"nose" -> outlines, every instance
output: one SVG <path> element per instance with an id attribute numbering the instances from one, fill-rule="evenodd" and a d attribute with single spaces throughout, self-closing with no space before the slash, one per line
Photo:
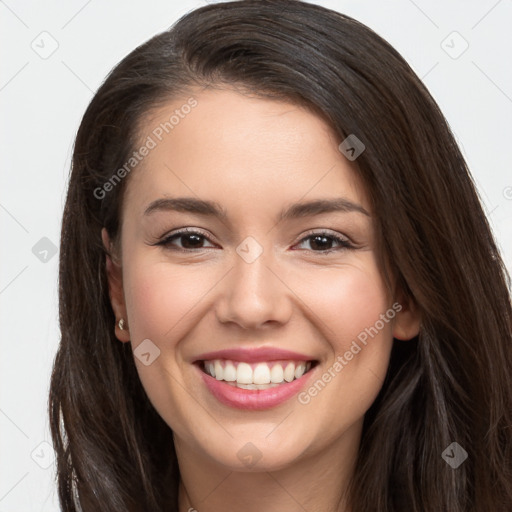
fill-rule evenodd
<path id="1" fill-rule="evenodd" d="M 221 293 L 217 299 L 216 312 L 218 321 L 224 324 L 233 323 L 246 330 L 262 328 L 286 324 L 289 320 L 292 312 L 293 294 L 269 253 L 265 251 L 255 260 L 249 263 L 236 253 L 234 257 L 234 267 L 222 282 Z"/>

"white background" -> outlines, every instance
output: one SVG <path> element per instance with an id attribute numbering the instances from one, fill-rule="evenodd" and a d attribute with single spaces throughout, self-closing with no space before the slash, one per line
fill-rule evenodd
<path id="1" fill-rule="evenodd" d="M 2 63 L 0 78 L 1 137 L 0 222 L 2 246 L 0 274 L 0 327 L 1 331 L 0 388 L 0 512 L 58 511 L 54 475 L 46 409 L 51 364 L 59 342 L 57 299 L 58 252 L 43 262 L 31 250 L 46 237 L 57 247 L 73 141 L 79 122 L 91 97 L 111 68 L 136 46 L 165 29 L 190 10 L 205 4 L 205 0 L 132 2 L 118 0 L 28 1 L 0 0 L 0 48 Z M 434 0 L 351 1 L 327 0 L 314 2 L 352 16 L 374 29 L 401 53 L 425 83 L 448 119 L 471 169 L 509 270 L 512 270 L 512 120 L 512 0 Z M 58 44 L 56 51 L 44 60 L 33 48 L 46 53 Z M 464 39 L 469 45 L 465 52 L 453 59 L 464 47 Z M 450 35 L 455 30 L 463 37 Z"/>

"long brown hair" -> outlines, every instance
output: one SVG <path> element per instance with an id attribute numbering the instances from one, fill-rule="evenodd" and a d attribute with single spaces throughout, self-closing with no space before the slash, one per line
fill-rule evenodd
<path id="1" fill-rule="evenodd" d="M 297 0 L 249 0 L 204 6 L 184 16 L 169 30 L 156 36 L 129 54 L 109 75 L 87 108 L 77 135 L 62 226 L 59 284 L 61 341 L 54 363 L 49 401 L 51 429 L 57 458 L 59 500 L 63 511 L 150 511 L 177 510 L 178 468 L 171 430 L 151 405 L 140 382 L 129 343 L 121 343 L 114 337 L 114 316 L 109 299 L 100 229 L 106 227 L 112 239 L 119 235 L 120 207 L 129 175 L 105 194 L 97 192 L 128 160 L 141 136 L 141 120 L 153 107 L 196 87 L 227 84 L 245 88 L 260 96 L 290 100 L 310 107 L 329 122 L 341 139 L 354 133 L 367 147 L 357 160 L 358 171 L 372 202 L 381 253 L 404 294 L 418 307 L 422 319 L 420 335 L 407 344 L 395 339 L 388 373 L 380 394 L 365 417 L 358 462 L 350 487 L 353 512 L 512 511 L 512 316 L 510 280 L 494 240 L 466 164 L 443 115 L 425 87 L 397 51 L 369 28 L 345 15 Z M 469 454 L 456 470 L 446 463 L 441 454 L 454 441 Z"/>

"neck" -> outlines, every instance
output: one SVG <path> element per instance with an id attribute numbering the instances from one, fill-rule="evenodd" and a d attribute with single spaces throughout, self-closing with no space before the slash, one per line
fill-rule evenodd
<path id="1" fill-rule="evenodd" d="M 180 445 L 178 456 L 181 478 L 179 488 L 179 512 L 224 512 L 228 510 L 244 510 L 244 512 L 259 512 L 263 510 L 270 512 L 294 512 L 298 511 L 319 512 L 349 512 L 347 505 L 347 487 L 354 470 L 360 441 L 361 425 L 351 427 L 351 431 L 345 432 L 342 439 L 328 445 L 321 451 L 309 456 L 303 455 L 284 468 L 274 470 L 262 468 L 249 471 L 241 471 L 231 470 Z"/>

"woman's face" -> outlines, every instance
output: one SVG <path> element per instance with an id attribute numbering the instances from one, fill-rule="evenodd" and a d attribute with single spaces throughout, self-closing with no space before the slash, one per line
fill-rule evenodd
<path id="1" fill-rule="evenodd" d="M 117 317 L 127 320 L 128 330 L 115 330 L 120 341 L 131 341 L 140 378 L 152 404 L 174 432 L 178 453 L 187 452 L 207 464 L 218 463 L 232 469 L 249 471 L 254 466 L 277 469 L 327 450 L 333 453 L 358 443 L 363 417 L 380 390 L 387 369 L 393 334 L 404 339 L 416 334 L 406 311 L 386 289 L 378 267 L 371 207 L 354 169 L 354 165 L 338 150 L 339 140 L 319 117 L 293 104 L 249 97 L 230 90 L 211 90 L 194 93 L 195 101 L 175 100 L 146 118 L 141 145 L 150 149 L 138 152 L 139 161 L 129 177 L 122 210 L 121 255 L 118 264 L 108 263 L 112 302 Z"/>

